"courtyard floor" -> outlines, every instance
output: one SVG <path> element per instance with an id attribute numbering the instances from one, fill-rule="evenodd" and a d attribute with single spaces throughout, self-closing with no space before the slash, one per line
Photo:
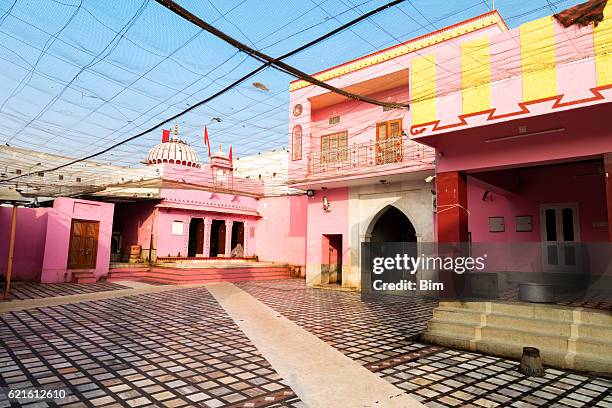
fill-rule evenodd
<path id="1" fill-rule="evenodd" d="M 302 280 L 292 280 L 251 282 L 193 287 L 139 287 L 128 290 L 122 284 L 104 289 L 102 298 L 62 296 L 68 288 L 29 288 L 27 293 L 52 293 L 54 303 L 38 308 L 25 299 L 3 304 L 0 315 L 0 407 L 17 406 L 121 406 L 298 407 L 302 406 L 351 407 L 360 397 L 373 395 L 372 403 L 358 406 L 409 406 L 405 401 L 416 400 L 428 406 L 505 406 L 612 407 L 612 380 L 548 368 L 544 378 L 527 378 L 517 372 L 518 362 L 501 358 L 418 343 L 416 336 L 423 331 L 435 305 L 431 302 L 399 298 L 384 302 L 362 301 L 358 293 L 307 288 Z M 8 390 L 65 389 L 68 397 L 52 400 L 7 399 Z M 336 393 L 344 402 L 322 403 L 326 395 L 333 399 Z M 70 288 L 69 294 L 90 293 L 90 289 Z"/>

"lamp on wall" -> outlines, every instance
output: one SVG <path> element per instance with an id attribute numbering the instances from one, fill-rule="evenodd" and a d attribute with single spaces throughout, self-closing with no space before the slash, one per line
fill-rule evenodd
<path id="1" fill-rule="evenodd" d="M 326 212 L 331 212 L 330 203 L 327 197 L 325 196 L 323 199 L 323 210 Z"/>

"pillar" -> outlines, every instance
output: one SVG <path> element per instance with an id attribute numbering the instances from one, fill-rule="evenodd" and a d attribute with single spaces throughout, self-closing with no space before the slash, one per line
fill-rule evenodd
<path id="1" fill-rule="evenodd" d="M 210 236 L 211 232 L 212 218 L 208 217 L 204 217 L 204 235 L 203 256 L 206 257 L 210 257 Z"/>
<path id="2" fill-rule="evenodd" d="M 605 176 L 606 190 L 607 212 L 607 216 L 609 235 L 609 241 L 612 242 L 612 153 L 606 153 L 604 156 Z"/>
<path id="3" fill-rule="evenodd" d="M 437 192 L 438 221 L 437 225 L 438 231 L 438 242 L 444 242 L 459 243 L 468 241 L 468 223 L 467 200 L 467 182 L 465 174 L 458 172 L 445 172 L 436 174 Z"/>
<path id="4" fill-rule="evenodd" d="M 458 172 L 444 172 L 436 174 L 437 192 L 437 203 L 438 255 L 445 257 L 449 256 L 454 257 L 467 256 L 469 249 L 467 244 L 468 240 L 467 186 L 467 179 L 465 174 Z M 444 285 L 444 290 L 438 294 L 441 298 L 452 299 L 462 298 L 467 289 L 466 276 L 457 274 L 453 271 L 439 270 L 438 281 Z"/>
<path id="5" fill-rule="evenodd" d="M 231 257 L 231 253 L 232 247 L 231 249 L 232 229 L 233 221 L 231 220 L 225 220 L 226 231 L 225 242 L 225 257 Z"/>
<path id="6" fill-rule="evenodd" d="M 249 241 L 250 235 L 249 224 L 248 220 L 245 219 L 243 222 L 244 228 L 244 238 L 243 247 L 244 255 L 245 257 L 249 256 L 249 252 L 248 254 L 247 249 L 249 246 Z"/>
<path id="7" fill-rule="evenodd" d="M 7 257 L 7 267 L 5 287 L 4 294 L 4 300 L 10 300 L 10 290 L 11 278 L 13 263 L 14 247 L 16 226 L 17 216 L 17 203 L 13 203 L 10 228 L 9 247 Z"/>

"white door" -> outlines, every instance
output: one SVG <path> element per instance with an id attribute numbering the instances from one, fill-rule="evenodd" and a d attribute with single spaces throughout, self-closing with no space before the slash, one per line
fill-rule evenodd
<path id="1" fill-rule="evenodd" d="M 580 238 L 578 208 L 576 204 L 571 203 L 569 204 L 550 204 L 542 205 L 540 214 L 542 241 L 542 258 L 544 269 L 548 271 L 569 271 L 576 270 L 580 262 L 580 257 L 579 244 Z"/>

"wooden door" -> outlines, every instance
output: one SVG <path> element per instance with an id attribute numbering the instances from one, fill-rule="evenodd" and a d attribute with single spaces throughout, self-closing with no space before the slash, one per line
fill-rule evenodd
<path id="1" fill-rule="evenodd" d="M 226 227 L 225 223 L 223 223 L 219 225 L 218 234 L 218 238 L 217 255 L 221 254 L 225 254 L 225 249 L 226 231 Z"/>
<path id="2" fill-rule="evenodd" d="M 203 219 L 199 219 L 198 224 L 197 222 L 196 240 L 196 244 L 195 251 L 196 255 L 199 254 L 203 254 L 204 252 L 204 223 Z"/>
<path id="3" fill-rule="evenodd" d="M 236 235 L 236 243 L 239 244 L 244 248 L 244 223 L 240 222 L 238 224 L 237 222 Z"/>
<path id="4" fill-rule="evenodd" d="M 68 259 L 68 269 L 92 269 L 96 267 L 99 227 L 99 221 L 72 220 Z"/>

